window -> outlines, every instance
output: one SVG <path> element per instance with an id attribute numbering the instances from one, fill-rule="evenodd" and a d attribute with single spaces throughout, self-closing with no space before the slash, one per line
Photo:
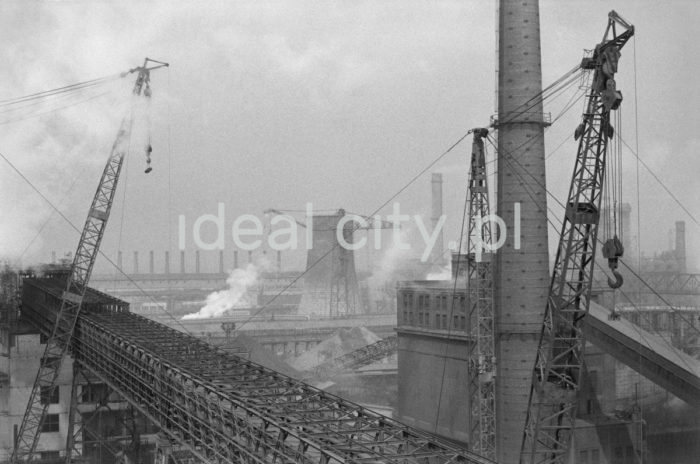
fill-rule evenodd
<path id="1" fill-rule="evenodd" d="M 55 386 L 54 388 L 50 387 L 41 387 L 40 394 L 40 402 L 45 405 L 50 404 L 59 404 L 59 387 Z"/>
<path id="2" fill-rule="evenodd" d="M 445 314 L 443 314 L 442 317 L 442 328 L 444 328 L 446 329 L 448 325 L 447 319 L 447 315 Z"/>
<path id="3" fill-rule="evenodd" d="M 435 314 L 435 328 L 440 328 L 440 316 L 439 314 Z"/>
<path id="4" fill-rule="evenodd" d="M 47 414 L 42 425 L 41 430 L 42 433 L 55 432 L 59 431 L 59 414 Z"/>
<path id="5" fill-rule="evenodd" d="M 599 455 L 599 450 L 597 449 L 593 449 L 595 450 L 591 450 L 591 464 L 600 464 Z"/>
<path id="6" fill-rule="evenodd" d="M 454 317 L 454 321 L 453 328 L 455 328 L 455 329 L 459 327 L 459 316 L 455 315 Z"/>
<path id="7" fill-rule="evenodd" d="M 460 327 L 462 330 L 466 330 L 466 317 L 464 316 L 460 316 Z"/>

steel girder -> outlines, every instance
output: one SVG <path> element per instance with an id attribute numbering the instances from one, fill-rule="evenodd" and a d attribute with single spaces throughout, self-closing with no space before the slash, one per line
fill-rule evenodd
<path id="1" fill-rule="evenodd" d="M 185 445 L 203 461 L 221 463 L 346 463 L 491 463 L 488 459 L 446 443 L 428 434 L 413 429 L 347 401 L 233 355 L 226 354 L 197 339 L 131 313 L 81 314 L 74 345 L 75 361 L 87 368 L 131 402 L 173 439 Z"/>

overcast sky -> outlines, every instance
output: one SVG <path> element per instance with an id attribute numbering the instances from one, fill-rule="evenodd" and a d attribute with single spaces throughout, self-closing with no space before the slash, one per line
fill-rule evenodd
<path id="1" fill-rule="evenodd" d="M 145 56 L 172 63 L 170 68 L 153 72 L 151 120 L 154 171 L 146 176 L 143 153 L 133 149 L 125 169 L 102 249 L 113 258 L 120 247 L 130 259 L 134 249 L 142 252 L 141 269 L 146 270 L 147 251 L 155 249 L 160 263 L 165 249 L 177 250 L 177 216 L 186 215 L 190 235 L 192 222 L 201 214 L 216 213 L 219 201 L 225 204 L 227 253 L 232 253 L 231 225 L 234 218 L 245 213 L 261 216 L 264 209 L 303 209 L 307 201 L 319 209 L 340 208 L 369 215 L 471 128 L 486 125 L 494 111 L 495 3 L 475 1 L 329 2 L 227 2 L 7 1 L 0 3 L 0 101 L 116 73 L 141 64 Z M 601 40 L 609 10 L 613 8 L 636 26 L 636 39 L 623 49 L 617 84 L 624 94 L 622 137 L 635 146 L 635 52 L 640 156 L 695 217 L 700 217 L 700 160 L 697 30 L 700 4 L 692 1 L 634 1 L 541 1 L 543 84 L 551 83 L 581 60 L 583 49 L 591 49 Z M 0 151 L 80 228 L 82 224 L 128 99 L 134 75 L 94 91 L 26 113 L 8 113 L 0 107 Z M 0 158 L 0 257 L 27 262 L 49 261 L 52 249 L 60 253 L 74 250 L 79 236 Z M 642 247 L 648 254 L 668 248 L 668 231 L 676 220 L 685 219 L 695 264 L 700 253 L 700 228 L 640 166 Z M 567 191 L 576 148 L 571 135 L 579 121 L 583 104 L 578 104 L 546 132 L 547 154 L 569 136 L 569 140 L 548 161 L 548 188 L 561 199 Z M 430 170 L 445 174 L 446 242 L 457 238 L 464 195 L 470 138 Z M 430 176 L 428 171 L 397 198 L 404 212 L 429 217 Z M 633 204 L 633 220 L 636 224 L 637 196 L 634 158 L 625 151 L 624 200 Z M 558 112 L 566 96 L 545 110 Z M 215 271 L 217 259 L 212 255 L 205 264 Z M 304 264 L 300 252 L 287 262 Z M 49 111 L 84 100 L 88 101 L 62 110 Z"/>

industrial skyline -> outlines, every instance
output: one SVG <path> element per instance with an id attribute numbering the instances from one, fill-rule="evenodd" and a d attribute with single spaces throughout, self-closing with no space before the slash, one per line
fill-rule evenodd
<path id="1" fill-rule="evenodd" d="M 177 247 L 177 215 L 194 217 L 215 210 L 219 201 L 230 205 L 232 215 L 260 212 L 270 207 L 301 207 L 312 199 L 319 207 L 371 213 L 472 127 L 485 124 L 494 112 L 495 23 L 493 9 L 476 2 L 408 3 L 396 14 L 392 5 L 315 6 L 311 3 L 230 6 L 219 2 L 202 9 L 191 3 L 135 5 L 107 2 L 76 7 L 70 3 L 38 2 L 29 6 L 11 2 L 3 4 L 4 61 L 11 64 L 0 73 L 2 96 L 11 97 L 128 69 L 136 55 L 166 56 L 174 66 L 155 79 L 153 135 L 153 174 L 142 176 L 143 160 L 135 157 L 126 167 L 130 188 L 126 199 L 119 198 L 114 208 L 125 224 L 105 237 L 104 250 L 114 260 L 117 249 Z M 599 28 L 600 14 L 613 7 L 637 24 L 639 46 L 623 57 L 626 71 L 618 81 L 625 95 L 624 121 L 631 121 L 638 101 L 640 155 L 683 204 L 691 204 L 700 194 L 692 183 L 683 182 L 683 173 L 697 171 L 697 115 L 691 110 L 699 92 L 689 83 L 700 66 L 693 51 L 695 22 L 700 12 L 693 2 L 603 2 L 594 9 L 584 2 L 541 2 L 543 82 L 544 86 L 575 65 Z M 99 171 L 117 115 L 107 109 L 125 88 L 116 86 L 113 92 L 77 106 L 15 122 L 8 113 L 1 128 L 3 154 L 17 166 L 77 224 L 85 212 L 80 200 L 91 193 L 93 186 L 73 179 Z M 53 250 L 71 250 L 76 237 L 67 224 L 7 166 L 0 173 L 4 192 L 0 204 L 7 217 L 0 256 L 29 263 L 45 261 Z M 641 166 L 641 249 L 663 249 L 674 220 L 687 219 L 689 266 L 698 263 L 697 227 Z M 458 236 L 466 173 L 467 144 L 462 144 L 433 167 L 444 176 L 445 244 Z M 573 111 L 545 133 L 549 188 L 559 199 L 564 195 L 574 143 L 570 134 L 577 117 Z M 430 205 L 425 186 L 431 180 L 424 174 L 398 197 L 409 213 L 430 219 Z M 633 222 L 637 216 L 634 157 L 625 153 L 625 199 L 633 204 Z M 624 140 L 634 148 L 636 144 L 633 122 L 624 125 Z M 303 251 L 286 261 L 303 268 Z M 634 90 L 635 53 L 638 99 Z M 106 262 L 98 262 L 98 268 L 111 269 Z"/>

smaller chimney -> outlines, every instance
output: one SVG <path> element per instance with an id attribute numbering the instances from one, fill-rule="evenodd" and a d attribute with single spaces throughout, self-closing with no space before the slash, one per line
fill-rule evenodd
<path id="1" fill-rule="evenodd" d="M 169 274 L 170 272 L 170 258 L 169 251 L 165 251 L 165 257 L 164 270 L 165 274 Z"/>
<path id="2" fill-rule="evenodd" d="M 200 250 L 196 250 L 195 255 L 195 271 L 198 275 L 200 272 Z"/>
<path id="3" fill-rule="evenodd" d="M 180 254 L 180 273 L 184 274 L 185 272 L 185 252 L 183 249 Z"/>
<path id="4" fill-rule="evenodd" d="M 121 271 L 123 268 L 123 258 L 122 251 L 118 251 L 117 260 L 117 266 Z"/>
<path id="5" fill-rule="evenodd" d="M 685 225 L 685 221 L 677 221 L 675 224 L 675 255 L 678 265 L 678 273 L 687 273 L 686 256 L 686 246 Z"/>
<path id="6" fill-rule="evenodd" d="M 138 274 L 139 270 L 138 255 L 138 251 L 134 251 L 133 274 Z"/>
<path id="7" fill-rule="evenodd" d="M 149 270 L 150 274 L 154 274 L 154 251 L 151 250 L 149 253 Z"/>
<path id="8" fill-rule="evenodd" d="M 219 253 L 219 273 L 223 274 L 224 272 L 224 254 L 223 250 L 220 250 Z"/>
<path id="9" fill-rule="evenodd" d="M 238 251 L 236 250 L 234 250 L 234 258 L 233 268 L 236 269 L 238 268 Z"/>

